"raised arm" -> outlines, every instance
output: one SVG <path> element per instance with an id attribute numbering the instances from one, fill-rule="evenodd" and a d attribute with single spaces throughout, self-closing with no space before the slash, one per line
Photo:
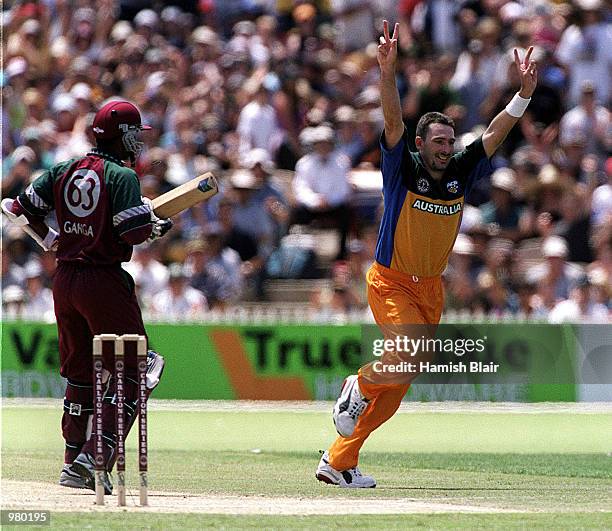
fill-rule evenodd
<path id="1" fill-rule="evenodd" d="M 523 62 L 521 63 L 517 49 L 514 50 L 514 59 L 515 65 L 518 70 L 521 82 L 521 87 L 519 91 L 508 104 L 505 109 L 498 114 L 492 121 L 483 135 L 483 143 L 485 151 L 488 157 L 492 156 L 504 140 L 512 128 L 523 114 L 537 85 L 537 69 L 535 61 L 530 61 L 530 57 L 533 51 L 533 47 L 529 47 Z"/>
<path id="2" fill-rule="evenodd" d="M 399 141 L 404 130 L 399 94 L 396 83 L 395 74 L 397 55 L 397 47 L 399 27 L 399 23 L 395 24 L 392 38 L 390 38 L 388 20 L 383 20 L 383 36 L 380 37 L 380 43 L 378 47 L 377 59 L 380 67 L 381 75 L 380 89 L 381 101 L 384 117 L 384 132 L 386 147 L 391 150 Z"/>

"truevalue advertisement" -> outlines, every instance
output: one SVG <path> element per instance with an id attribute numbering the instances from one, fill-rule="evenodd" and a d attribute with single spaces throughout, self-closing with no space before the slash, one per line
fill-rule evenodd
<path id="1" fill-rule="evenodd" d="M 344 378 L 360 369 L 374 380 L 412 384 L 406 400 L 573 401 L 591 392 L 595 385 L 612 384 L 611 352 L 610 327 L 589 325 L 587 334 L 578 325 L 494 324 L 444 324 L 433 330 L 411 326 L 382 332 L 376 325 L 319 326 L 281 325 L 213 326 L 198 324 L 170 325 L 156 323 L 147 326 L 151 348 L 160 352 L 168 360 L 164 376 L 155 394 L 157 398 L 301 400 L 330 400 L 335 398 Z M 61 397 L 64 392 L 64 383 L 58 374 L 59 358 L 56 327 L 51 323 L 5 322 L 2 335 L 2 387 L 4 396 Z"/>

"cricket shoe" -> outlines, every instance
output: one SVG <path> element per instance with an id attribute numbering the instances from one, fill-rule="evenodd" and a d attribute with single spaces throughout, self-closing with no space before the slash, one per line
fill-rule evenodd
<path id="1" fill-rule="evenodd" d="M 64 464 L 62 471 L 60 475 L 59 484 L 62 486 L 73 488 L 82 489 L 88 488 L 85 479 L 78 474 L 72 470 L 72 464 Z"/>
<path id="2" fill-rule="evenodd" d="M 81 477 L 85 485 L 85 488 L 95 491 L 95 465 L 93 457 L 87 453 L 80 453 L 72 464 L 72 470 Z M 103 476 L 103 483 L 105 494 L 108 495 L 112 494 L 113 487 L 110 475 L 107 471 L 104 471 Z"/>
<path id="3" fill-rule="evenodd" d="M 147 350 L 147 365 L 146 376 L 147 382 L 146 384 L 148 389 L 153 390 L 158 384 L 162 376 L 165 365 L 165 359 L 160 354 L 153 350 Z"/>
<path id="4" fill-rule="evenodd" d="M 336 485 L 342 488 L 372 488 L 376 487 L 376 482 L 373 477 L 363 475 L 358 467 L 342 471 L 338 471 L 331 466 L 328 461 L 329 457 L 327 451 L 324 451 L 315 474 L 317 479 L 322 482 L 329 484 Z"/>
<path id="5" fill-rule="evenodd" d="M 343 437 L 349 437 L 353 434 L 358 418 L 367 407 L 369 401 L 362 396 L 359 388 L 357 375 L 351 375 L 345 379 L 340 395 L 335 404 L 333 410 L 333 419 L 337 432 Z"/>

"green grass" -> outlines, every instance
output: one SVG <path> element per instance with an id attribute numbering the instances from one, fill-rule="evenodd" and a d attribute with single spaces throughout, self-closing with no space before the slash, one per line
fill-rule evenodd
<path id="1" fill-rule="evenodd" d="M 313 478 L 319 456 L 316 450 L 325 448 L 335 436 L 328 414 L 321 413 L 157 411 L 150 411 L 150 483 L 152 490 L 188 492 L 192 494 L 270 496 L 330 499 L 330 503 L 341 503 L 344 498 L 384 499 L 395 498 L 532 512 L 534 514 L 474 514 L 315 516 L 251 516 L 130 513 L 130 528 L 160 529 L 177 528 L 319 528 L 350 525 L 359 528 L 564 528 L 571 529 L 612 527 L 612 457 L 608 457 L 610 417 L 603 414 L 540 413 L 536 414 L 486 413 L 414 413 L 397 415 L 366 441 L 359 466 L 378 479 L 377 489 L 345 490 L 322 485 Z M 63 445 L 59 429 L 61 411 L 48 408 L 3 408 L 2 478 L 56 483 L 61 465 Z M 117 513 L 52 513 L 53 527 L 62 528 L 96 526 L 121 529 L 124 522 Z M 128 479 L 135 479 L 135 438 L 128 442 Z"/>
<path id="2" fill-rule="evenodd" d="M 549 513 L 545 514 L 522 514 L 518 513 L 477 515 L 471 514 L 397 515 L 357 515 L 348 517 L 334 518 L 327 516 L 284 516 L 250 515 L 246 516 L 220 515 L 148 514 L 130 514 L 127 524 L 125 515 L 114 513 L 106 514 L 98 520 L 94 520 L 91 514 L 73 513 L 53 513 L 50 526 L 63 529 L 107 529 L 156 530 L 181 529 L 185 530 L 209 528 L 214 529 L 348 529 L 455 529 L 553 529 L 557 530 L 602 529 L 609 528 L 612 523 L 611 513 L 588 514 Z M 16 531 L 28 529 L 44 530 L 44 527 L 5 526 Z"/>

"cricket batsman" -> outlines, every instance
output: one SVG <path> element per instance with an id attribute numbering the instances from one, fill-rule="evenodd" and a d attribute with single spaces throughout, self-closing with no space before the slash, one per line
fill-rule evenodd
<path id="1" fill-rule="evenodd" d="M 59 483 L 66 487 L 94 489 L 93 439 L 88 431 L 93 410 L 92 341 L 97 333 L 146 335 L 132 277 L 120 266 L 131 259 L 133 246 L 162 236 L 173 226 L 171 221 L 156 218 L 147 200 L 141 199 L 139 179 L 132 168 L 144 144 L 139 139 L 140 131 L 151 128 L 142 124 L 138 108 L 126 101 L 110 101 L 95 114 L 93 128 L 97 147 L 83 157 L 58 163 L 35 180 L 15 199 L 3 199 L 1 208 L 10 221 L 22 227 L 47 251 L 56 250 L 58 264 L 53 283 L 53 297 L 59 337 L 60 373 L 67 381 L 62 422 L 62 434 L 65 441 L 65 455 Z M 104 352 L 104 367 L 107 387 L 103 405 L 103 431 L 106 469 L 110 471 L 116 458 L 114 454 L 116 435 L 113 365 L 112 354 Z M 138 408 L 136 354 L 134 344 L 128 344 L 125 355 L 125 401 L 128 432 L 135 419 Z M 147 384 L 149 394 L 159 381 L 165 360 L 153 351 L 148 351 Z M 56 213 L 60 234 L 45 225 L 44 219 L 53 209 Z M 111 495 L 112 485 L 109 474 L 105 474 L 105 493 Z"/>
<path id="2" fill-rule="evenodd" d="M 443 287 L 441 278 L 459 230 L 465 196 L 477 179 L 491 172 L 489 160 L 525 111 L 537 84 L 537 70 L 535 62 L 531 60 L 532 46 L 521 63 L 518 52 L 514 49 L 514 59 L 521 81 L 520 90 L 494 119 L 483 134 L 460 152 L 454 153 L 455 133 L 453 120 L 441 113 L 433 112 L 423 115 L 418 122 L 415 141 L 417 152 L 410 152 L 402 118 L 400 102 L 395 76 L 399 24 L 395 24 L 392 37 L 385 19 L 377 55 L 381 75 L 380 92 L 384 118 L 384 131 L 381 138 L 384 211 L 380 227 L 374 263 L 367 273 L 367 289 L 369 305 L 385 339 L 395 339 L 415 325 L 431 329 L 439 323 L 443 307 Z M 316 477 L 319 481 L 347 488 L 369 488 L 377 486 L 373 477 L 362 475 L 358 467 L 359 452 L 367 437 L 396 412 L 416 373 L 389 376 L 380 372 L 382 366 L 396 364 L 402 359 L 402 352 L 384 351 L 381 359 L 361 367 L 357 374 L 347 377 L 333 411 L 333 420 L 339 435 L 328 450 L 324 452 L 316 471 Z"/>

